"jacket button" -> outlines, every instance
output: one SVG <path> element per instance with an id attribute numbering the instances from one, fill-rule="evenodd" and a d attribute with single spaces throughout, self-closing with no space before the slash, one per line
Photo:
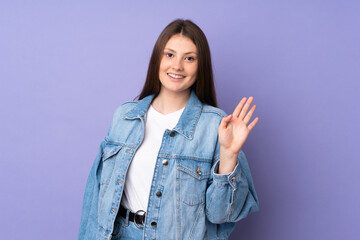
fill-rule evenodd
<path id="1" fill-rule="evenodd" d="M 200 167 L 199 165 L 196 171 L 198 175 L 201 175 L 202 173 L 200 169 Z"/>
<path id="2" fill-rule="evenodd" d="M 157 223 L 155 222 L 151 222 L 151 226 L 154 227 L 158 226 L 157 225 Z"/>
<path id="3" fill-rule="evenodd" d="M 161 197 L 162 195 L 161 191 L 157 191 L 156 194 L 156 196 Z"/>
<path id="4" fill-rule="evenodd" d="M 231 178 L 231 182 L 234 182 L 236 180 L 237 174 L 236 174 Z"/>
<path id="5" fill-rule="evenodd" d="M 168 165 L 168 160 L 163 160 L 162 163 L 164 165 Z"/>
<path id="6" fill-rule="evenodd" d="M 172 131 L 169 133 L 170 137 L 174 137 L 175 136 L 175 132 Z"/>

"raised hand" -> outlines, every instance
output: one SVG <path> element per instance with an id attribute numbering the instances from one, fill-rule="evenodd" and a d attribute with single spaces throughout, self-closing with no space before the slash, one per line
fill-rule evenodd
<path id="1" fill-rule="evenodd" d="M 233 113 L 228 116 L 223 118 L 220 124 L 218 129 L 221 151 L 226 152 L 226 155 L 238 155 L 250 132 L 252 130 L 259 120 L 258 116 L 249 124 L 252 115 L 256 108 L 256 105 L 253 105 L 249 111 L 248 110 L 254 98 L 250 96 L 248 100 L 245 96 L 241 100 L 233 112 Z"/>

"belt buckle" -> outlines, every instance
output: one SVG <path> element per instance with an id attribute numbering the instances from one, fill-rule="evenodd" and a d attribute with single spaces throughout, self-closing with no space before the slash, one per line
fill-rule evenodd
<path id="1" fill-rule="evenodd" d="M 143 210 L 139 210 L 135 213 L 134 218 L 134 223 L 137 228 L 141 229 L 145 228 L 143 226 L 139 226 L 137 222 L 136 221 L 136 215 L 143 216 L 144 216 L 145 219 L 146 212 Z M 137 213 L 139 213 L 142 212 L 144 213 L 141 215 Z M 144 225 L 144 220 L 142 223 L 138 223 Z"/>

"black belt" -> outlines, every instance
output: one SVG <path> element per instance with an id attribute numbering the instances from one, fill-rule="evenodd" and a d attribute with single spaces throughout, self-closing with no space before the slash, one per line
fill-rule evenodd
<path id="1" fill-rule="evenodd" d="M 140 210 L 135 213 L 129 211 L 129 221 L 130 221 L 134 222 L 137 227 L 139 225 L 137 224 L 141 224 L 144 225 L 145 221 L 145 217 L 146 215 L 145 211 L 141 210 Z M 128 210 L 121 205 L 120 206 L 119 213 L 122 218 L 126 219 L 126 215 Z M 138 214 L 142 212 L 143 213 L 142 215 Z"/>

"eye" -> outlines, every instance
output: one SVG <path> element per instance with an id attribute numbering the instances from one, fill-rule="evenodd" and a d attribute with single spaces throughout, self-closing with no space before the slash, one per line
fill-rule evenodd
<path id="1" fill-rule="evenodd" d="M 190 62 L 195 60 L 195 58 L 190 56 L 185 58 L 186 61 L 190 61 Z"/>
<path id="2" fill-rule="evenodd" d="M 172 58 L 174 55 L 171 53 L 165 53 L 166 56 L 170 58 Z"/>

